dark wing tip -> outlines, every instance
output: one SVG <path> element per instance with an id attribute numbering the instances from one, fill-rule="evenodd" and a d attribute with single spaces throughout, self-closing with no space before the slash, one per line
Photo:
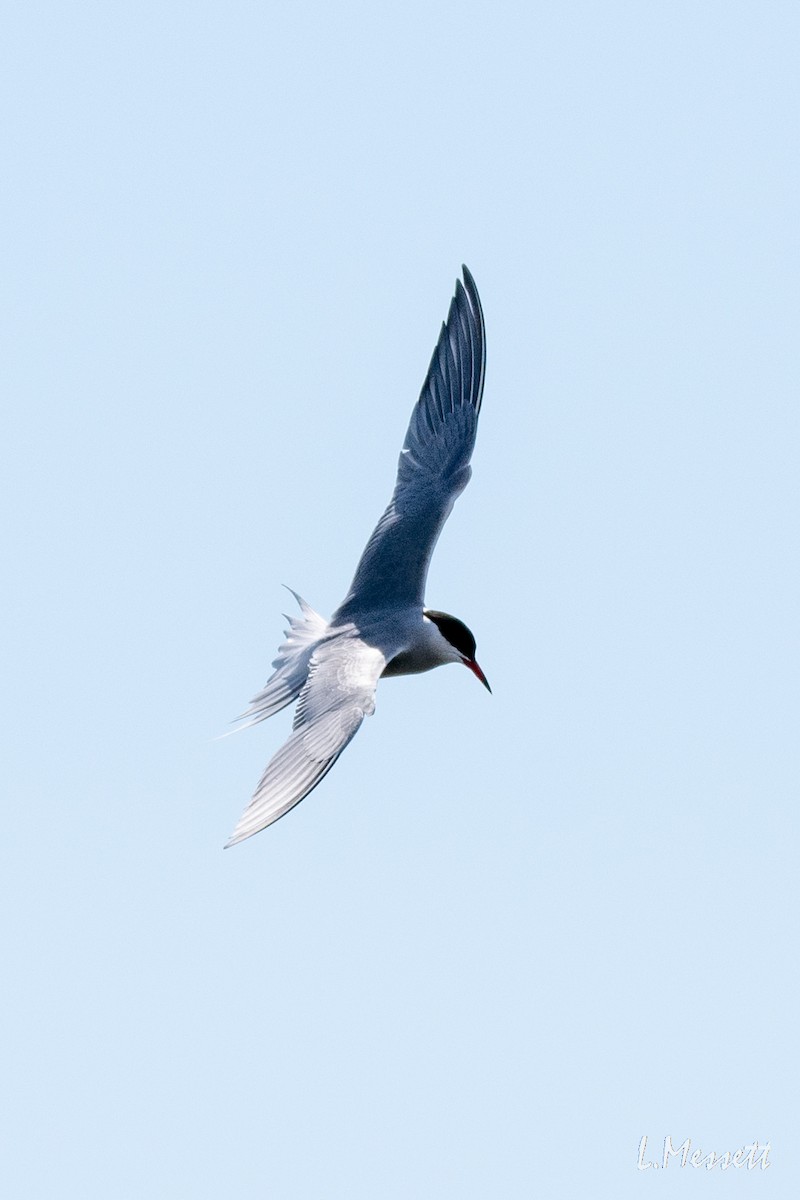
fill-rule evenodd
<path id="1" fill-rule="evenodd" d="M 484 320 L 482 308 L 478 291 L 474 278 L 466 265 L 462 263 L 462 272 L 465 288 L 471 305 L 475 312 L 482 335 L 484 332 Z"/>
<path id="2" fill-rule="evenodd" d="M 398 478 L 398 486 L 412 467 L 430 480 L 437 476 L 445 490 L 457 479 L 460 491 L 469 477 L 464 472 L 471 457 L 482 400 L 486 360 L 484 319 L 476 286 L 469 270 L 463 266 L 463 280 L 457 279 L 447 316 L 436 344 L 417 404 L 412 414 L 403 451 L 411 452 L 410 457 L 401 456 Z"/>
<path id="3" fill-rule="evenodd" d="M 486 362 L 486 341 L 484 316 L 478 291 L 473 277 L 466 264 L 462 263 L 463 287 L 459 279 L 456 285 L 456 297 L 469 325 L 472 356 L 472 399 L 476 412 L 480 411 L 482 399 Z"/>
<path id="4" fill-rule="evenodd" d="M 421 400 L 428 394 L 433 398 L 442 418 L 441 397 L 446 394 L 452 407 L 470 404 L 478 414 L 481 405 L 486 361 L 484 317 L 476 285 L 468 268 L 462 264 L 463 280 L 457 279 L 446 322 L 442 326 L 422 391 Z"/>

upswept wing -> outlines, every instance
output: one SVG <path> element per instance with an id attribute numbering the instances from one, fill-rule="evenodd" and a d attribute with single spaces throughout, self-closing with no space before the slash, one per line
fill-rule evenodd
<path id="1" fill-rule="evenodd" d="M 469 481 L 471 470 L 469 464 L 475 441 L 485 373 L 485 328 L 479 297 L 470 272 L 463 266 L 464 284 L 459 280 L 418 401 L 413 412 L 399 460 L 395 491 L 361 558 L 348 595 L 332 619 L 332 626 L 360 612 L 385 607 L 388 598 L 393 606 L 422 606 L 427 570 L 436 541 L 456 499 Z"/>
<path id="2" fill-rule="evenodd" d="M 384 655 L 350 631 L 322 642 L 312 656 L 307 680 L 300 694 L 291 736 L 269 763 L 254 795 L 226 845 L 231 846 L 251 836 L 276 821 L 307 796 L 326 775 L 359 728 L 364 717 L 374 711 L 376 685 L 386 663 Z"/>

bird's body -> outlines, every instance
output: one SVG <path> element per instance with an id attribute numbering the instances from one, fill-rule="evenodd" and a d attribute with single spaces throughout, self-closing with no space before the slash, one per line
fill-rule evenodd
<path id="1" fill-rule="evenodd" d="M 328 623 L 295 594 L 302 616 L 290 619 L 290 628 L 273 664 L 275 671 L 244 717 L 249 725 L 262 721 L 299 697 L 291 736 L 269 763 L 254 795 L 227 845 L 233 845 L 270 825 L 302 800 L 323 778 L 375 706 L 375 691 L 379 677 L 419 673 L 453 661 L 467 665 L 488 688 L 488 684 L 475 659 L 475 639 L 465 625 L 451 615 L 424 607 L 425 580 L 433 548 L 456 499 L 469 480 L 485 371 L 485 333 L 479 297 L 470 273 L 464 268 L 464 285 L 459 281 L 401 451 L 394 494 L 361 557 L 349 592 Z"/>

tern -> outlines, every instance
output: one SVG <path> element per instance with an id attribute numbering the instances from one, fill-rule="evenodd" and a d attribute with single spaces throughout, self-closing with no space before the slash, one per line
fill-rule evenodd
<path id="1" fill-rule="evenodd" d="M 324 778 L 374 707 L 379 678 L 420 673 L 448 663 L 462 663 L 491 691 L 475 656 L 477 641 L 464 623 L 450 614 L 424 606 L 425 583 L 431 556 L 446 519 L 469 480 L 485 376 L 485 328 L 479 296 L 471 273 L 463 266 L 463 284 L 459 279 L 401 450 L 394 492 L 362 555 L 348 593 L 328 622 L 293 591 L 302 615 L 286 618 L 291 625 L 272 665 L 275 671 L 241 719 L 247 727 L 270 717 L 299 697 L 290 737 L 268 764 L 255 792 L 225 847 L 237 844 L 275 822 L 306 797 Z"/>

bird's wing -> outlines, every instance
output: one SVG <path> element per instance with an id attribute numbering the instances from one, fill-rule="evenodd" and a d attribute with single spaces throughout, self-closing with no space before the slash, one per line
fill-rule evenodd
<path id="1" fill-rule="evenodd" d="M 472 275 L 463 267 L 464 283 L 457 281 L 447 320 L 443 325 L 419 399 L 415 407 L 400 456 L 395 491 L 362 556 L 348 594 L 332 620 L 334 625 L 364 610 L 384 606 L 389 598 L 393 605 L 422 605 L 428 566 L 436 541 L 458 495 L 465 487 L 472 473 L 469 464 L 475 441 L 485 373 L 485 327 L 479 298 Z"/>
<path id="2" fill-rule="evenodd" d="M 312 656 L 307 680 L 301 692 L 290 738 L 269 763 L 249 804 L 226 845 L 231 846 L 260 831 L 277 820 L 307 796 L 328 772 L 359 728 L 364 717 L 374 712 L 376 684 L 387 661 L 382 653 L 359 638 L 353 630 L 321 642 Z"/>

